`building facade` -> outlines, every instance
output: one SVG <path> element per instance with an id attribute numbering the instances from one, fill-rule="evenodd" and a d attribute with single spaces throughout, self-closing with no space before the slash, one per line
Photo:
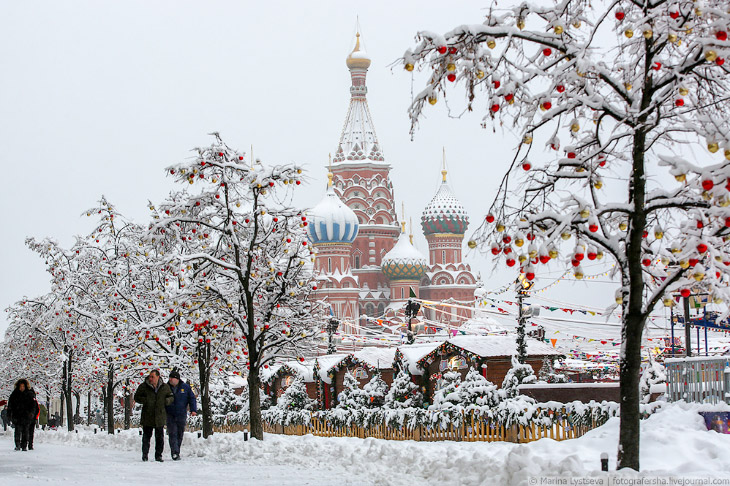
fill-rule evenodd
<path id="1" fill-rule="evenodd" d="M 422 216 L 422 227 L 429 246 L 428 259 L 418 251 L 405 231 L 405 221 L 399 223 L 396 213 L 394 189 L 389 174 L 391 166 L 387 163 L 368 107 L 366 77 L 371 61 L 362 47 L 358 32 L 354 49 L 347 57 L 346 63 L 351 75 L 350 102 L 342 132 L 331 165 L 327 192 L 324 199 L 311 212 L 310 239 L 317 250 L 314 268 L 320 282 L 314 297 L 329 303 L 333 313 L 342 323 L 341 331 L 358 335 L 363 328 L 374 325 L 377 320 L 398 314 L 411 292 L 423 299 L 439 301 L 454 300 L 465 304 L 463 309 L 435 307 L 424 311 L 427 318 L 441 322 L 456 323 L 472 317 L 468 307 L 473 300 L 476 281 L 468 265 L 462 262 L 463 237 L 469 223 L 466 213 L 446 182 L 446 170 L 442 171 L 443 183 Z M 347 232 L 345 228 L 354 229 L 354 234 Z"/>

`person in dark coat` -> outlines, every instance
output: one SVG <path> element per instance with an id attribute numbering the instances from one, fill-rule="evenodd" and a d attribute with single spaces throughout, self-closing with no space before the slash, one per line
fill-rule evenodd
<path id="1" fill-rule="evenodd" d="M 166 407 L 167 415 L 167 428 L 172 459 L 176 461 L 180 459 L 180 450 L 186 425 L 188 406 L 192 417 L 197 414 L 197 405 L 196 398 L 190 386 L 185 382 L 180 380 L 180 374 L 175 368 L 170 372 L 168 384 L 174 397 L 174 403 Z"/>
<path id="2" fill-rule="evenodd" d="M 164 427 L 167 419 L 166 406 L 172 404 L 174 399 L 169 386 L 161 379 L 159 370 L 153 370 L 137 389 L 134 395 L 134 401 L 142 406 L 141 420 L 140 422 L 143 429 L 142 460 L 147 461 L 153 430 L 155 435 L 155 461 L 163 462 L 162 455 L 164 448 Z"/>
<path id="3" fill-rule="evenodd" d="M 33 450 L 34 436 L 36 426 L 37 426 L 40 409 L 37 401 L 36 396 L 35 390 L 31 387 L 29 390 L 33 397 L 34 406 L 33 411 L 33 417 L 31 422 L 28 427 L 28 450 Z"/>
<path id="4" fill-rule="evenodd" d="M 0 411 L 0 415 L 2 422 L 4 431 L 7 431 L 7 425 L 8 421 L 7 412 L 7 406 L 6 406 Z"/>
<path id="5" fill-rule="evenodd" d="M 8 409 L 8 418 L 15 427 L 15 451 L 21 450 L 26 451 L 29 441 L 29 429 L 35 421 L 37 404 L 35 400 L 35 394 L 30 388 L 27 379 L 21 379 L 16 382 L 15 387 L 9 398 Z"/>

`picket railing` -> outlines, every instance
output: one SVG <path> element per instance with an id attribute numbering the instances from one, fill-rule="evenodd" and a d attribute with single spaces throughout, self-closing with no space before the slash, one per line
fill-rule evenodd
<path id="1" fill-rule="evenodd" d="M 667 379 L 667 396 L 670 401 L 684 400 L 688 402 L 709 402 L 714 403 L 723 402 L 730 403 L 730 356 L 714 357 L 669 358 L 665 360 Z"/>
<path id="2" fill-rule="evenodd" d="M 313 415 L 309 424 L 289 425 L 285 426 L 264 421 L 264 432 L 268 433 L 300 436 L 308 434 L 321 437 L 352 437 L 365 438 L 369 437 L 392 440 L 441 441 L 448 440 L 452 441 L 485 442 L 503 441 L 521 443 L 531 442 L 544 438 L 549 438 L 560 441 L 579 437 L 597 426 L 594 420 L 590 425 L 572 425 L 567 414 L 554 419 L 550 425 L 540 424 L 532 422 L 528 425 L 520 424 L 506 426 L 488 418 L 481 417 L 472 412 L 465 412 L 459 424 L 450 424 L 445 428 L 435 425 L 412 427 L 393 427 L 385 423 L 374 425 L 369 427 L 336 425 Z"/>

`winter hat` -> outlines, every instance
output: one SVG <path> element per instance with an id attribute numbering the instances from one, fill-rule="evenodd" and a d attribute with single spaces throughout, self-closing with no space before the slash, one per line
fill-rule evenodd
<path id="1" fill-rule="evenodd" d="M 180 375 L 178 371 L 175 369 L 174 369 L 170 372 L 169 377 L 170 379 L 175 378 L 180 379 Z"/>

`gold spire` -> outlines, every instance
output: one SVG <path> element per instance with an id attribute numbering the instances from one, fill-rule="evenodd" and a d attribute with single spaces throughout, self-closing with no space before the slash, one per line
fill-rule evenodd
<path id="1" fill-rule="evenodd" d="M 447 174 L 446 165 L 445 151 L 445 147 L 443 147 L 442 166 L 441 175 L 442 173 L 442 182 L 445 183 Z"/>
<path id="2" fill-rule="evenodd" d="M 413 245 L 413 241 L 412 224 L 412 218 L 409 218 L 409 238 L 411 245 Z"/>
<path id="3" fill-rule="evenodd" d="M 332 153 L 328 154 L 329 158 L 329 162 L 328 167 L 329 167 L 327 175 L 328 179 L 328 188 L 333 186 L 333 174 L 331 170 L 331 164 L 332 166 L 331 158 L 331 154 Z"/>
<path id="4" fill-rule="evenodd" d="M 405 233 L 406 231 L 405 212 L 405 205 L 403 201 L 402 204 L 402 221 L 401 223 L 402 233 Z"/>
<path id="5" fill-rule="evenodd" d="M 370 67 L 371 61 L 365 52 L 361 49 L 359 27 L 356 33 L 356 42 L 355 46 L 353 50 L 348 56 L 346 60 L 347 67 L 351 69 L 355 68 L 366 69 Z"/>

